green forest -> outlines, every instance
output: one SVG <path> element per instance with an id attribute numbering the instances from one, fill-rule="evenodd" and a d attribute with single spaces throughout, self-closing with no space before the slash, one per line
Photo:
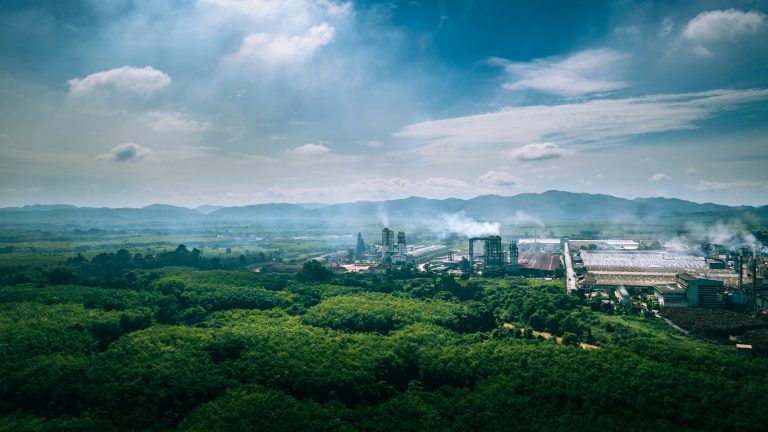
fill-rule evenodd
<path id="1" fill-rule="evenodd" d="M 211 259 L 180 245 L 177 249 L 149 257 L 122 250 L 87 256 L 72 254 L 53 259 L 5 261 L 0 272 L 0 431 L 216 431 L 220 430 L 329 431 L 720 430 L 764 431 L 768 421 L 768 359 L 738 356 L 734 347 L 683 335 L 655 317 L 622 310 L 606 310 L 582 297 L 565 294 L 563 282 L 505 277 L 474 277 L 464 280 L 405 270 L 382 275 L 333 273 L 312 260 L 296 272 L 251 271 L 244 258 Z"/>

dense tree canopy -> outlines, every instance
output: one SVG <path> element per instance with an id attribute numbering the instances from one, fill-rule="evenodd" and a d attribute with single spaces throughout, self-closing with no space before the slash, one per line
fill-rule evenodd
<path id="1" fill-rule="evenodd" d="M 336 276 L 312 260 L 296 275 L 184 266 L 138 266 L 136 256 L 118 251 L 28 271 L 32 281 L 0 285 L 0 431 L 117 430 L 159 430 L 458 431 L 481 430 L 764 430 L 768 411 L 755 408 L 768 405 L 768 359 L 739 357 L 732 347 L 683 336 L 658 319 L 636 315 L 606 314 L 565 293 L 562 282 L 501 278 L 415 278 L 409 274 Z M 181 247 L 169 253 L 184 260 L 195 260 L 193 251 Z M 82 284 L 92 277 L 126 281 L 112 284 Z M 582 342 L 598 345 L 596 349 L 581 349 Z M 560 343 L 543 335 L 563 336 Z"/>

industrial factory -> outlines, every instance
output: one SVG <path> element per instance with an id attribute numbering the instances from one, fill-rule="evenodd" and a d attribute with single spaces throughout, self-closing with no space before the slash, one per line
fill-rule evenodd
<path id="1" fill-rule="evenodd" d="M 354 250 L 332 252 L 317 258 L 321 262 L 345 267 L 349 271 L 361 271 L 384 272 L 394 266 L 412 265 L 414 270 L 457 275 L 511 275 L 540 278 L 565 278 L 568 291 L 580 291 L 610 293 L 618 304 L 630 304 L 633 296 L 641 295 L 651 299 L 660 307 L 694 307 L 721 308 L 728 304 L 747 307 L 765 307 L 768 302 L 768 265 L 765 258 L 747 249 L 722 253 L 725 248 L 707 244 L 703 253 L 696 254 L 689 250 L 678 252 L 664 249 L 657 240 L 645 241 L 614 239 L 573 240 L 557 238 L 520 238 L 504 243 L 500 234 L 467 238 L 467 251 L 452 249 L 443 244 L 409 245 L 405 231 L 396 232 L 386 226 L 381 231 L 380 241 L 367 245 L 362 234 L 358 233 Z"/>
<path id="2" fill-rule="evenodd" d="M 381 233 L 380 264 L 385 265 L 400 265 L 408 263 L 421 263 L 436 257 L 445 256 L 449 255 L 449 250 L 446 246 L 438 245 L 416 246 L 407 246 L 406 241 L 406 236 L 404 232 L 398 232 L 396 236 L 397 240 L 395 244 L 395 235 L 394 231 L 388 228 L 384 228 Z"/>
<path id="3" fill-rule="evenodd" d="M 571 241 L 571 255 L 576 275 L 576 288 L 587 291 L 599 291 L 653 295 L 659 307 L 692 307 L 721 308 L 727 305 L 765 307 L 768 272 L 765 259 L 747 250 L 720 255 L 717 246 L 711 245 L 706 249 L 706 257 L 658 250 L 650 251 L 639 250 L 630 241 Z M 624 297 L 616 293 L 617 300 Z"/>
<path id="4" fill-rule="evenodd" d="M 467 254 L 450 249 L 442 245 L 430 245 L 408 246 L 405 232 L 395 232 L 387 227 L 381 230 L 381 244 L 367 249 L 360 233 L 355 253 L 358 260 L 371 262 L 375 261 L 380 266 L 429 263 L 431 271 L 455 274 L 480 274 L 487 273 L 517 275 L 532 277 L 556 277 L 562 274 L 562 262 L 560 250 L 563 243 L 558 239 L 521 239 L 525 248 L 524 252 L 519 250 L 518 241 L 514 240 L 507 244 L 503 243 L 500 235 L 494 235 L 468 238 Z"/>

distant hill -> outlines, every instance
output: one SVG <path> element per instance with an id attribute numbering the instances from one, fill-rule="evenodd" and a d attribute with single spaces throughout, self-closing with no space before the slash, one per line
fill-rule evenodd
<path id="1" fill-rule="evenodd" d="M 206 205 L 202 205 L 195 208 L 193 209 L 200 213 L 205 214 L 209 214 L 213 212 L 221 209 L 225 207 L 223 206 Z"/>
<path id="2" fill-rule="evenodd" d="M 383 201 L 363 201 L 330 205 L 315 205 L 275 203 L 231 207 L 203 206 L 193 209 L 161 204 L 155 204 L 140 208 L 89 208 L 64 205 L 38 205 L 0 209 L 0 223 L 7 225 L 51 224 L 55 225 L 122 226 L 134 225 L 171 227 L 178 224 L 223 223 L 229 222 L 280 225 L 314 226 L 345 223 L 366 224 L 379 223 L 402 224 L 423 224 L 437 223 L 443 215 L 461 212 L 471 218 L 508 224 L 534 224 L 538 221 L 557 221 L 622 223 L 627 222 L 651 223 L 674 220 L 683 221 L 694 218 L 698 220 L 740 218 L 757 225 L 768 225 L 768 207 L 730 206 L 708 203 L 703 204 L 672 198 L 639 198 L 631 200 L 608 195 L 565 192 L 552 190 L 541 193 L 525 193 L 512 196 L 485 195 L 466 200 L 460 199 L 431 199 L 416 197 Z"/>

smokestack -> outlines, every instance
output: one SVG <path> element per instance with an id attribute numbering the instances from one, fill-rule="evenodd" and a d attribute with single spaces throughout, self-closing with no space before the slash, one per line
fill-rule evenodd
<path id="1" fill-rule="evenodd" d="M 406 240 L 405 233 L 403 232 L 398 232 L 397 236 L 398 250 L 398 254 L 402 256 L 403 257 L 405 257 L 406 253 Z"/>
<path id="2" fill-rule="evenodd" d="M 752 262 L 752 289 L 753 304 L 756 308 L 757 306 L 758 283 L 757 264 L 757 258 L 758 257 L 754 256 Z"/>
<path id="3" fill-rule="evenodd" d="M 470 238 L 469 241 L 469 253 L 468 251 L 469 257 L 469 273 L 471 274 L 473 273 L 474 261 L 474 248 L 473 243 L 475 239 L 476 238 Z"/>
<path id="4" fill-rule="evenodd" d="M 384 228 L 382 231 L 382 262 L 386 264 L 391 263 L 391 259 L 394 252 L 394 232 L 388 228 Z"/>

